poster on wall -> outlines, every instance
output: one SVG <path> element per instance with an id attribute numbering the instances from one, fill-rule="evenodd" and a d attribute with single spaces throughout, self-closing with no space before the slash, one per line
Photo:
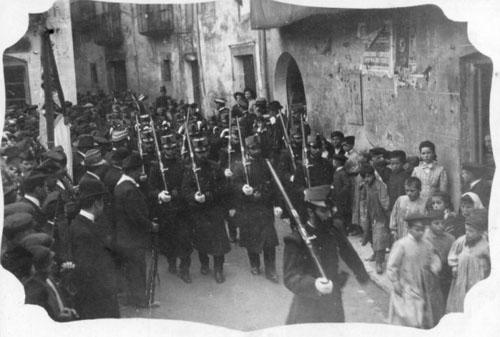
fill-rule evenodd
<path id="1" fill-rule="evenodd" d="M 362 75 L 360 72 L 357 72 L 349 74 L 348 79 L 349 79 L 346 85 L 346 97 L 348 97 L 347 101 L 347 123 L 354 125 L 363 125 L 363 110 L 362 87 Z"/>
<path id="2" fill-rule="evenodd" d="M 358 28 L 358 34 L 362 34 L 364 33 L 367 35 L 360 37 L 365 40 L 365 49 L 363 53 L 363 59 L 362 70 L 363 74 L 378 76 L 385 76 L 392 78 L 394 73 L 393 46 L 393 27 L 391 21 L 385 21 L 380 28 L 370 33 L 366 33 L 366 28 Z"/>

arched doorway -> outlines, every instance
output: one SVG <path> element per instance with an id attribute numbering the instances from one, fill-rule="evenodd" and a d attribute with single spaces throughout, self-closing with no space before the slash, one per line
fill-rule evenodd
<path id="1" fill-rule="evenodd" d="M 306 98 L 303 81 L 300 70 L 295 60 L 289 53 L 285 52 L 279 58 L 277 62 L 275 74 L 274 88 L 275 98 L 289 107 L 288 110 L 293 107 L 303 106 L 305 109 L 306 103 Z"/>

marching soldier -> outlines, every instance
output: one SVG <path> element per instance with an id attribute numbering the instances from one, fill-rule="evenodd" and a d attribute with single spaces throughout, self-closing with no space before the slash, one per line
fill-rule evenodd
<path id="1" fill-rule="evenodd" d="M 181 194 L 182 182 L 184 171 L 184 163 L 177 158 L 177 143 L 176 134 L 171 133 L 161 137 L 161 153 L 164 172 L 160 172 L 160 166 L 156 165 L 152 166 L 149 176 L 149 182 L 152 189 L 152 194 L 157 196 L 158 204 L 155 208 L 156 217 L 158 217 L 160 222 L 159 239 L 160 252 L 166 256 L 169 266 L 168 268 L 169 272 L 175 274 L 177 271 L 177 258 L 180 257 L 179 275 L 182 280 L 187 283 L 192 283 L 189 271 L 191 261 L 190 256 L 192 249 L 190 241 L 191 237 L 187 222 L 185 213 L 187 209 Z"/>
<path id="2" fill-rule="evenodd" d="M 327 279 L 322 279 L 309 251 L 300 235 L 297 231 L 285 237 L 284 266 L 284 284 L 294 295 L 287 319 L 286 324 L 341 322 L 345 321 L 341 290 L 347 280 L 348 273 L 339 271 L 339 255 L 354 273 L 358 281 L 362 284 L 368 282 L 369 276 L 364 267 L 363 263 L 349 241 L 345 234 L 334 226 L 331 211 L 331 205 L 327 205 L 327 197 L 330 192 L 330 185 L 324 185 L 306 189 L 305 198 L 308 223 L 306 229 L 308 235 L 313 238 L 312 243 Z"/>
<path id="3" fill-rule="evenodd" d="M 217 283 L 223 283 L 225 279 L 223 272 L 224 257 L 231 249 L 227 235 L 224 222 L 224 213 L 225 209 L 223 202 L 227 196 L 226 186 L 221 168 L 218 164 L 207 159 L 208 142 L 205 137 L 193 139 L 193 145 L 195 153 L 195 158 L 192 157 L 192 166 L 185 170 L 182 185 L 182 194 L 188 203 L 191 214 L 191 222 L 193 226 L 194 234 L 194 245 L 197 250 L 201 264 L 201 273 L 206 276 L 209 272 L 209 255 L 214 256 L 214 275 Z"/>
<path id="4" fill-rule="evenodd" d="M 273 282 L 278 282 L 275 265 L 275 247 L 279 244 L 274 224 L 273 203 L 276 197 L 271 175 L 265 163 L 257 136 L 250 136 L 245 139 L 246 146 L 248 151 L 248 159 L 243 159 L 235 168 L 234 176 L 232 181 L 237 208 L 230 211 L 237 213 L 240 226 L 240 246 L 247 248 L 252 275 L 260 275 L 260 253 L 263 252 L 266 277 Z M 278 215 L 281 215 L 281 209 L 277 207 Z"/>

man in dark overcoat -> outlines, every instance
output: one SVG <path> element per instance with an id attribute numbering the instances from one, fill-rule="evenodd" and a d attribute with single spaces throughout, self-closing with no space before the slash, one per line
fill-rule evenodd
<path id="1" fill-rule="evenodd" d="M 235 210 L 240 226 L 240 246 L 247 248 L 252 275 L 260 275 L 260 253 L 263 252 L 266 278 L 274 282 L 278 281 L 275 265 L 275 248 L 279 243 L 274 225 L 274 216 L 273 205 L 277 196 L 269 169 L 263 158 L 258 138 L 257 136 L 250 136 L 245 139 L 248 154 L 248 158 L 243 158 L 243 162 L 238 162 L 234 170 L 234 175 L 232 179 L 233 195 L 235 202 Z M 245 178 L 248 173 L 248 182 Z M 244 166 L 246 164 L 246 174 Z"/>
<path id="2" fill-rule="evenodd" d="M 75 308 L 82 319 L 111 318 L 120 318 L 117 296 L 116 273 L 109 245 L 98 226 L 103 224 L 96 221 L 103 215 L 104 205 L 104 197 L 107 193 L 105 187 L 99 180 L 89 180 L 80 183 L 80 195 L 79 202 L 82 209 L 72 222 L 70 228 L 70 243 L 72 255 L 72 260 L 75 266 L 73 277 L 77 292 L 74 298 Z"/>
<path id="3" fill-rule="evenodd" d="M 183 196 L 187 202 L 191 213 L 191 223 L 193 227 L 193 237 L 194 245 L 197 250 L 201 264 L 201 273 L 206 276 L 209 272 L 209 255 L 212 255 L 214 259 L 214 275 L 217 283 L 223 283 L 225 279 L 223 272 L 224 257 L 231 249 L 224 222 L 224 213 L 228 208 L 223 204 L 227 199 L 228 193 L 224 175 L 220 166 L 216 163 L 207 159 L 208 146 L 208 142 L 205 137 L 193 138 L 193 145 L 195 153 L 195 167 L 191 166 L 184 171 L 184 175 L 182 183 L 182 192 Z M 199 183 L 199 189 L 196 180 L 196 175 Z"/>
<path id="4" fill-rule="evenodd" d="M 312 243 L 325 274 L 326 278 L 322 277 L 306 245 L 297 231 L 285 237 L 284 266 L 284 284 L 294 295 L 287 319 L 286 324 L 314 323 L 345 322 L 341 291 L 347 280 L 347 273 L 339 270 L 339 255 L 354 273 L 358 281 L 362 284 L 368 282 L 369 277 L 361 260 L 344 233 L 333 225 L 331 206 L 325 202 L 330 191 L 330 185 L 324 185 L 307 189 L 305 194 L 306 208 L 308 218 L 306 230 L 310 237 L 314 236 Z"/>
<path id="5" fill-rule="evenodd" d="M 148 307 L 148 301 L 146 297 L 146 263 L 145 258 L 146 250 L 151 242 L 151 232 L 158 230 L 158 224 L 150 220 L 149 213 L 149 206 L 146 198 L 139 188 L 138 182 L 142 173 L 142 160 L 139 154 L 133 153 L 124 159 L 122 165 L 123 173 L 114 190 L 114 203 L 116 227 L 114 235 L 115 249 L 121 261 L 124 265 L 128 288 L 128 304 L 140 307 Z"/>

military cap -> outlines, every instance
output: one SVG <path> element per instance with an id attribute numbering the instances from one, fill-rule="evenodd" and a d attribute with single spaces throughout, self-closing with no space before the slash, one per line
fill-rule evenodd
<path id="1" fill-rule="evenodd" d="M 245 144 L 247 147 L 256 146 L 260 146 L 260 140 L 258 136 L 256 135 L 252 135 L 245 138 Z"/>
<path id="2" fill-rule="evenodd" d="M 33 254 L 33 264 L 36 270 L 41 270 L 46 268 L 50 266 L 55 255 L 50 249 L 44 246 L 40 245 L 36 246 L 34 246 L 30 247 L 29 251 Z"/>
<path id="3" fill-rule="evenodd" d="M 108 193 L 106 189 L 106 188 L 102 182 L 95 179 L 89 179 L 81 182 L 79 186 L 79 194 L 80 192 L 79 198 L 80 200 L 88 198 L 93 197 L 104 195 Z"/>
<path id="4" fill-rule="evenodd" d="M 315 147 L 319 147 L 320 145 L 320 141 L 318 136 L 316 135 L 308 135 L 307 138 L 307 145 Z"/>
<path id="5" fill-rule="evenodd" d="M 268 108 L 269 110 L 274 111 L 278 111 L 284 107 L 280 104 L 280 102 L 278 101 L 273 101 L 269 103 Z"/>
<path id="6" fill-rule="evenodd" d="M 61 167 L 52 159 L 46 159 L 36 167 L 37 171 L 46 175 L 52 175 L 56 173 L 61 170 Z"/>
<path id="7" fill-rule="evenodd" d="M 422 221 L 426 222 L 429 219 L 427 214 L 419 213 L 413 213 L 409 215 L 404 219 L 404 220 L 408 222 L 410 224 L 414 221 Z"/>
<path id="8" fill-rule="evenodd" d="M 406 153 L 404 151 L 400 150 L 394 150 L 389 153 L 389 158 L 401 158 L 404 162 L 406 159 Z"/>
<path id="9" fill-rule="evenodd" d="M 133 169 L 141 167 L 143 165 L 143 161 L 141 157 L 138 153 L 132 153 L 122 161 L 122 168 L 125 170 Z"/>
<path id="10" fill-rule="evenodd" d="M 33 228 L 33 216 L 28 213 L 15 213 L 4 218 L 4 228 L 3 230 L 5 234 L 7 239 L 13 239 L 17 234 L 22 232 Z"/>
<path id="11" fill-rule="evenodd" d="M 320 186 L 316 186 L 306 189 L 304 195 L 304 201 L 307 202 L 311 203 L 317 206 L 327 207 L 326 206 L 326 201 L 330 192 L 331 192 L 331 186 L 329 185 L 318 185 Z"/>
<path id="12" fill-rule="evenodd" d="M 348 136 L 343 139 L 342 144 L 348 144 L 353 146 L 355 143 L 355 137 L 353 136 Z"/>
<path id="13" fill-rule="evenodd" d="M 198 137 L 193 139 L 193 146 L 195 151 L 198 152 L 203 152 L 208 150 L 209 143 L 206 137 Z"/>
<path id="14" fill-rule="evenodd" d="M 482 164 L 473 162 L 464 162 L 466 163 L 462 163 L 462 169 L 470 172 L 474 175 L 480 177 L 478 176 L 482 176 L 485 172 L 486 170 L 486 166 Z"/>
<path id="15" fill-rule="evenodd" d="M 227 102 L 228 101 L 224 98 L 217 98 L 213 100 L 215 101 L 213 102 L 221 104 L 226 104 Z"/>
<path id="16" fill-rule="evenodd" d="M 95 141 L 94 137 L 92 135 L 88 134 L 81 134 L 80 136 L 79 134 L 77 141 L 76 141 L 72 144 L 77 148 L 90 148 L 94 147 L 98 145 Z"/>
<path id="17" fill-rule="evenodd" d="M 470 215 L 465 218 L 465 224 L 470 226 L 474 228 L 479 231 L 487 231 L 488 229 L 488 210 L 486 209 L 473 209 Z"/>
<path id="18" fill-rule="evenodd" d="M 107 161 L 104 159 L 102 157 L 101 151 L 98 149 L 89 149 L 85 154 L 84 160 L 83 161 L 83 165 L 89 167 L 93 167 L 97 166 L 106 165 Z"/>
<path id="19" fill-rule="evenodd" d="M 342 164 L 346 164 L 344 163 L 346 162 L 348 158 L 343 154 L 333 154 L 332 157 L 332 159 L 334 159 L 338 161 Z"/>
<path id="20" fill-rule="evenodd" d="M 244 93 L 237 91 L 239 92 L 235 92 L 233 95 L 234 99 L 236 100 L 238 99 L 237 96 L 240 96 L 244 98 Z"/>
<path id="21" fill-rule="evenodd" d="M 445 217 L 444 211 L 440 210 L 430 210 L 427 215 L 427 219 L 432 220 L 444 220 L 444 215 Z"/>
<path id="22" fill-rule="evenodd" d="M 35 214 L 35 210 L 33 206 L 27 203 L 23 202 L 14 202 L 16 203 L 9 204 L 4 206 L 4 217 L 7 217 L 14 214 L 19 213 L 26 213 L 34 215 Z"/>
<path id="23" fill-rule="evenodd" d="M 53 238 L 48 234 L 44 233 L 33 233 L 28 235 L 21 240 L 20 245 L 29 250 L 34 246 L 43 246 L 49 248 L 50 248 L 53 242 Z"/>
<path id="24" fill-rule="evenodd" d="M 87 103 L 83 105 L 83 108 L 91 108 L 95 106 L 91 103 Z"/>
<path id="25" fill-rule="evenodd" d="M 257 98 L 255 102 L 255 106 L 262 107 L 266 107 L 267 103 L 267 102 L 266 98 L 262 97 L 258 97 L 260 98 Z"/>
<path id="26" fill-rule="evenodd" d="M 331 138 L 337 137 L 342 139 L 344 138 L 344 134 L 342 132 L 338 131 L 333 131 L 331 134 Z"/>
<path id="27" fill-rule="evenodd" d="M 177 142 L 176 135 L 177 134 L 172 133 L 168 134 L 161 136 L 161 142 L 162 148 L 173 148 L 177 146 Z"/>
<path id="28" fill-rule="evenodd" d="M 124 129 L 120 130 L 113 130 L 112 134 L 111 135 L 111 142 L 114 143 L 122 141 L 128 138 L 128 131 L 127 129 Z"/>

